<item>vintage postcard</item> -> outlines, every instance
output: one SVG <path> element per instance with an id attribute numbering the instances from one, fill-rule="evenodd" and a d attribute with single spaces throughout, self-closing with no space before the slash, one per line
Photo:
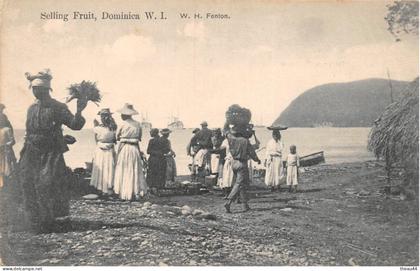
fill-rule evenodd
<path id="1" fill-rule="evenodd" d="M 418 1 L 349 1 L 223 0 L 137 1 L 133 0 L 105 1 L 1 0 L 0 9 L 0 263 L 4 268 L 28 266 L 36 270 L 58 266 L 170 266 L 265 266 L 290 267 L 394 266 L 400 270 L 415 270 L 419 264 L 418 145 L 419 139 L 418 76 L 419 72 Z"/>

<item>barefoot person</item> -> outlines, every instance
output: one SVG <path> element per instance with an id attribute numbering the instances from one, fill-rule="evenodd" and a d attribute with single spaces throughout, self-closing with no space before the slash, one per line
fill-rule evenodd
<path id="1" fill-rule="evenodd" d="M 248 204 L 247 191 L 249 184 L 249 180 L 248 159 L 250 158 L 260 164 L 261 162 L 256 154 L 254 149 L 248 139 L 244 137 L 245 131 L 236 127 L 232 127 L 231 132 L 227 136 L 229 147 L 229 151 L 232 156 L 232 169 L 234 176 L 235 183 L 234 184 L 231 192 L 228 197 L 228 200 L 225 204 L 226 212 L 231 213 L 230 209 L 231 203 L 235 201 L 239 195 L 240 196 L 244 211 L 248 211 L 250 208 Z"/>
<path id="2" fill-rule="evenodd" d="M 265 184 L 273 191 L 280 188 L 280 184 L 282 183 L 284 175 L 283 170 L 282 154 L 284 147 L 283 143 L 281 139 L 280 129 L 273 129 L 272 137 L 267 144 L 266 149 L 266 158 L 265 163 L 266 167 Z"/>
<path id="3" fill-rule="evenodd" d="M 147 191 L 147 186 L 143 170 L 143 162 L 141 156 L 139 145 L 139 141 L 141 141 L 142 133 L 141 124 L 132 118 L 133 115 L 137 115 L 138 113 L 133 107 L 133 105 L 126 103 L 122 109 L 118 110 L 124 123 L 118 128 L 116 137 L 119 143 L 117 155 L 117 161 L 115 170 L 114 185 L 114 192 L 123 200 L 129 200 L 138 199 L 146 195 Z"/>
<path id="4" fill-rule="evenodd" d="M 104 195 L 108 195 L 112 194 L 115 164 L 115 154 L 114 145 L 116 141 L 116 132 L 117 126 L 108 107 L 99 111 L 98 113 L 101 119 L 101 124 L 97 125 L 94 129 L 96 144 L 96 148 L 94 153 L 91 180 L 90 184 L 98 190 Z"/>
<path id="5" fill-rule="evenodd" d="M 23 196 L 26 214 L 32 230 L 36 232 L 50 232 L 54 225 L 54 218 L 62 216 L 67 216 L 69 213 L 69 200 L 66 179 L 66 167 L 63 155 L 68 149 L 63 136 L 62 129 L 62 124 L 73 130 L 81 130 L 85 123 L 85 119 L 82 116 L 82 112 L 85 108 L 87 104 L 87 100 L 83 99 L 77 99 L 77 111 L 75 115 L 70 112 L 66 105 L 57 101 L 50 96 L 51 87 L 50 84 L 52 77 L 47 70 L 46 72 L 41 72 L 34 76 L 27 75 L 31 88 L 36 99 L 35 103 L 30 106 L 27 113 L 25 142 L 21 154 L 19 165 L 20 175 L 23 192 Z"/>
<path id="6" fill-rule="evenodd" d="M 289 192 L 297 192 L 298 181 L 299 169 L 300 164 L 299 161 L 299 157 L 296 152 L 296 146 L 291 144 L 290 149 L 290 154 L 288 154 L 286 162 L 287 166 L 287 176 L 286 181 L 289 188 Z"/>

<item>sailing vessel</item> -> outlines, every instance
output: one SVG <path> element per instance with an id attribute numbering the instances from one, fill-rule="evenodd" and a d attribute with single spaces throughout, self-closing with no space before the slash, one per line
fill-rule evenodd
<path id="1" fill-rule="evenodd" d="M 259 122 L 254 124 L 254 127 L 257 128 L 263 128 L 267 127 L 263 124 L 263 118 L 261 114 Z"/>
<path id="2" fill-rule="evenodd" d="M 152 129 L 152 123 L 148 121 L 148 119 L 147 112 L 145 117 L 142 113 L 142 119 L 141 123 L 140 123 L 143 130 L 148 129 L 148 130 Z"/>
<path id="3" fill-rule="evenodd" d="M 185 129 L 184 126 L 183 122 L 177 117 L 172 116 L 170 119 L 170 120 L 167 126 L 169 129 L 174 130 Z"/>

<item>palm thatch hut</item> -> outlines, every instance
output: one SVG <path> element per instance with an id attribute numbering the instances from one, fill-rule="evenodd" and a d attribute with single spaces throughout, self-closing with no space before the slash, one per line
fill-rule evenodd
<path id="1" fill-rule="evenodd" d="M 417 188 L 418 184 L 419 156 L 419 78 L 417 77 L 407 88 L 402 95 L 399 100 L 389 105 L 374 125 L 369 136 L 368 149 L 374 153 L 377 158 L 383 158 L 386 162 L 386 167 L 389 175 L 389 173 L 393 167 L 397 166 L 403 169 L 405 174 L 405 179 L 403 183 L 405 187 L 413 185 Z"/>

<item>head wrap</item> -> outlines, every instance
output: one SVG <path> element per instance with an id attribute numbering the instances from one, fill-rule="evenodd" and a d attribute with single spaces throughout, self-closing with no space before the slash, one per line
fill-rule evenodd
<path id="1" fill-rule="evenodd" d="M 24 74 L 26 77 L 30 82 L 29 88 L 36 87 L 36 86 L 43 87 L 50 89 L 51 89 L 51 83 L 52 77 L 49 69 L 46 69 L 46 70 L 36 73 L 38 74 L 32 75 L 28 72 Z"/>

